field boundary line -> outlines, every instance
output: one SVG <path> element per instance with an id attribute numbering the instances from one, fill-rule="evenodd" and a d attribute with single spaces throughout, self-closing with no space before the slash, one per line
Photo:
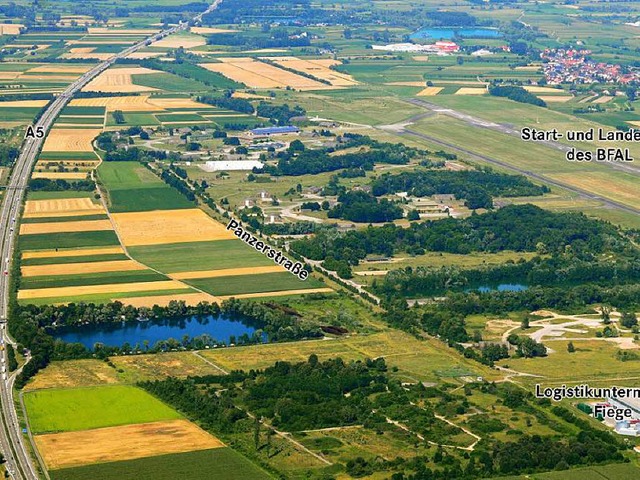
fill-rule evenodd
<path id="1" fill-rule="evenodd" d="M 47 480 L 51 480 L 48 470 L 35 441 L 32 432 L 30 424 L 29 417 L 26 410 L 24 402 L 24 392 L 22 389 L 19 394 L 19 401 L 22 412 L 24 419 L 28 437 L 34 453 L 41 469 L 47 479 Z"/>
<path id="2" fill-rule="evenodd" d="M 203 356 L 196 350 L 197 351 L 192 351 L 193 355 L 194 355 L 205 362 L 206 363 L 212 366 L 223 373 L 224 374 L 228 376 L 229 372 L 220 367 L 208 359 Z"/>

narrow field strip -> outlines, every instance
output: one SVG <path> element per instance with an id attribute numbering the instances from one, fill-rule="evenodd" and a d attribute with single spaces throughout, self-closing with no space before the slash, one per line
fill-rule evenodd
<path id="1" fill-rule="evenodd" d="M 74 232 L 47 233 L 24 235 L 20 236 L 20 247 L 22 251 L 53 249 L 62 249 L 88 247 L 107 247 L 120 245 L 117 235 L 113 230 L 104 230 L 100 231 Z M 42 225 L 40 224 L 30 224 L 33 225 Z"/>
<path id="2" fill-rule="evenodd" d="M 44 265 L 22 266 L 21 271 L 23 277 L 28 277 L 54 275 L 71 275 L 93 273 L 120 272 L 130 271 L 147 270 L 145 266 L 137 262 L 130 260 L 122 260 L 118 261 L 93 262 L 85 263 L 55 264 Z"/>
<path id="3" fill-rule="evenodd" d="M 212 278 L 239 275 L 247 275 L 269 273 L 283 272 L 285 271 L 284 267 L 277 265 L 272 266 L 252 267 L 229 268 L 227 269 L 199 271 L 180 272 L 169 275 L 173 278 L 178 280 L 195 279 Z"/>
<path id="4" fill-rule="evenodd" d="M 188 288 L 188 286 L 178 281 L 172 280 L 162 281 L 143 282 L 112 284 L 81 286 L 30 289 L 20 290 L 18 293 L 18 299 L 23 300 L 39 298 L 75 297 L 81 295 L 105 294 L 126 292 L 131 293 L 137 292 L 169 290 Z"/>
<path id="5" fill-rule="evenodd" d="M 96 248 L 79 249 L 55 250 L 32 251 L 21 254 L 23 259 L 49 258 L 58 257 L 76 257 L 111 254 L 123 254 L 124 250 L 120 246 L 116 247 Z"/>
<path id="6" fill-rule="evenodd" d="M 151 457 L 156 455 L 203 450 L 224 447 L 222 442 L 196 425 L 186 420 L 178 420 L 164 421 L 95 429 L 82 431 L 40 435 L 35 436 L 36 444 L 43 457 L 48 468 L 53 469 L 107 462 Z"/>
<path id="7" fill-rule="evenodd" d="M 184 301 L 187 306 L 194 306 L 201 302 L 220 303 L 222 299 L 206 293 L 185 293 L 181 294 L 177 293 L 176 294 L 164 295 L 158 295 L 142 297 L 125 297 L 115 298 L 112 300 L 117 300 L 126 305 L 130 305 L 137 308 L 142 307 L 152 307 L 155 305 L 162 306 L 166 306 L 172 301 Z"/>
<path id="8" fill-rule="evenodd" d="M 21 261 L 21 265 L 26 266 L 35 266 L 82 263 L 93 263 L 130 260 L 128 256 L 124 254 L 107 254 L 103 255 L 86 256 L 72 257 L 55 257 L 35 258 L 27 259 L 23 258 Z"/>
<path id="9" fill-rule="evenodd" d="M 77 180 L 82 180 L 87 178 L 87 172 L 37 172 L 37 171 L 32 174 L 31 179 L 37 179 L 42 178 L 56 180 L 54 179 Z"/>
<path id="10" fill-rule="evenodd" d="M 227 300 L 231 298 L 237 298 L 241 299 L 250 298 L 271 297 L 278 296 L 284 296 L 315 293 L 332 293 L 335 291 L 333 289 L 326 287 L 322 288 L 317 288 L 293 290 L 288 290 L 267 292 L 255 293 L 241 294 L 224 296 L 218 297 L 223 300 Z"/>
<path id="11" fill-rule="evenodd" d="M 92 221 L 80 221 L 44 223 L 32 223 L 22 224 L 20 228 L 20 235 L 25 235 L 51 233 L 83 232 L 112 230 L 113 228 L 109 220 L 94 220 Z"/>
<path id="12" fill-rule="evenodd" d="M 20 285 L 21 289 L 27 290 L 53 288 L 70 287 L 83 287 L 118 284 L 143 283 L 164 281 L 168 279 L 166 276 L 153 270 L 145 269 L 144 270 L 120 271 L 89 273 L 81 273 L 73 275 L 59 274 L 54 274 L 42 276 L 38 276 L 22 277 Z"/>

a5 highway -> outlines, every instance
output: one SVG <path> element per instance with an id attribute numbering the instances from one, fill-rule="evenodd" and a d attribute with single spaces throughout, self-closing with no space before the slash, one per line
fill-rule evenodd
<path id="1" fill-rule="evenodd" d="M 10 279 L 15 240 L 17 232 L 20 209 L 31 171 L 47 135 L 40 135 L 40 137 L 26 138 L 19 156 L 16 161 L 2 200 L 2 206 L 0 210 L 0 259 L 2 263 L 0 278 L 0 341 L 5 347 L 8 343 L 17 346 L 7 331 L 8 308 L 10 289 Z M 2 423 L 0 430 L 0 447 L 6 459 L 6 467 L 11 477 L 16 479 L 35 480 L 39 478 L 38 473 L 30 454 L 18 420 L 15 404 L 13 387 L 16 375 L 20 373 L 20 369 L 10 374 L 6 371 L 7 361 L 7 351 L 4 347 L 0 353 L 2 376 L 0 383 L 0 397 L 1 403 L 0 416 Z M 118 60 L 170 34 L 186 29 L 189 24 L 185 22 L 163 31 L 126 49 L 94 67 L 68 86 L 65 91 L 53 100 L 38 121 L 36 127 L 41 127 L 42 132 L 47 133 L 62 110 L 72 97 L 94 78 L 112 65 Z M 205 11 L 195 16 L 192 21 L 200 21 L 203 15 L 212 11 L 223 1 L 217 0 Z"/>

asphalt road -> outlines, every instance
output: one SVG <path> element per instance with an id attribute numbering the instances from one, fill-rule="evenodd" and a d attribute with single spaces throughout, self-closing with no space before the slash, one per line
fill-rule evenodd
<path id="1" fill-rule="evenodd" d="M 2 264 L 0 276 L 0 342 L 5 346 L 10 343 L 16 347 L 16 342 L 9 336 L 6 326 L 10 288 L 10 278 L 18 219 L 21 205 L 31 171 L 47 135 L 42 138 L 27 138 L 23 144 L 21 152 L 14 166 L 4 197 L 0 214 L 0 260 Z M 1 416 L 2 424 L 0 430 L 0 447 L 6 459 L 6 468 L 13 479 L 35 480 L 39 478 L 21 430 L 16 411 L 13 386 L 20 369 L 11 374 L 5 373 L 7 362 L 6 347 L 0 353 L 2 376 L 0 383 Z M 61 111 L 74 95 L 90 81 L 120 59 L 168 35 L 187 28 L 187 22 L 163 31 L 128 48 L 108 60 L 97 65 L 75 81 L 51 103 L 36 125 L 48 133 L 55 120 Z M 200 21 L 203 15 L 217 8 L 222 0 L 216 0 L 207 10 L 194 17 L 193 21 Z"/>

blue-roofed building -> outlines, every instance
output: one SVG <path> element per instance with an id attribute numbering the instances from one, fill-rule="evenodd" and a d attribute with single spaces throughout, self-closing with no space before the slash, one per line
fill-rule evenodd
<path id="1" fill-rule="evenodd" d="M 247 135 L 254 138 L 259 137 L 268 137 L 272 135 L 279 135 L 283 134 L 300 133 L 300 128 L 293 126 L 275 126 L 273 127 L 256 128 L 249 131 Z"/>

